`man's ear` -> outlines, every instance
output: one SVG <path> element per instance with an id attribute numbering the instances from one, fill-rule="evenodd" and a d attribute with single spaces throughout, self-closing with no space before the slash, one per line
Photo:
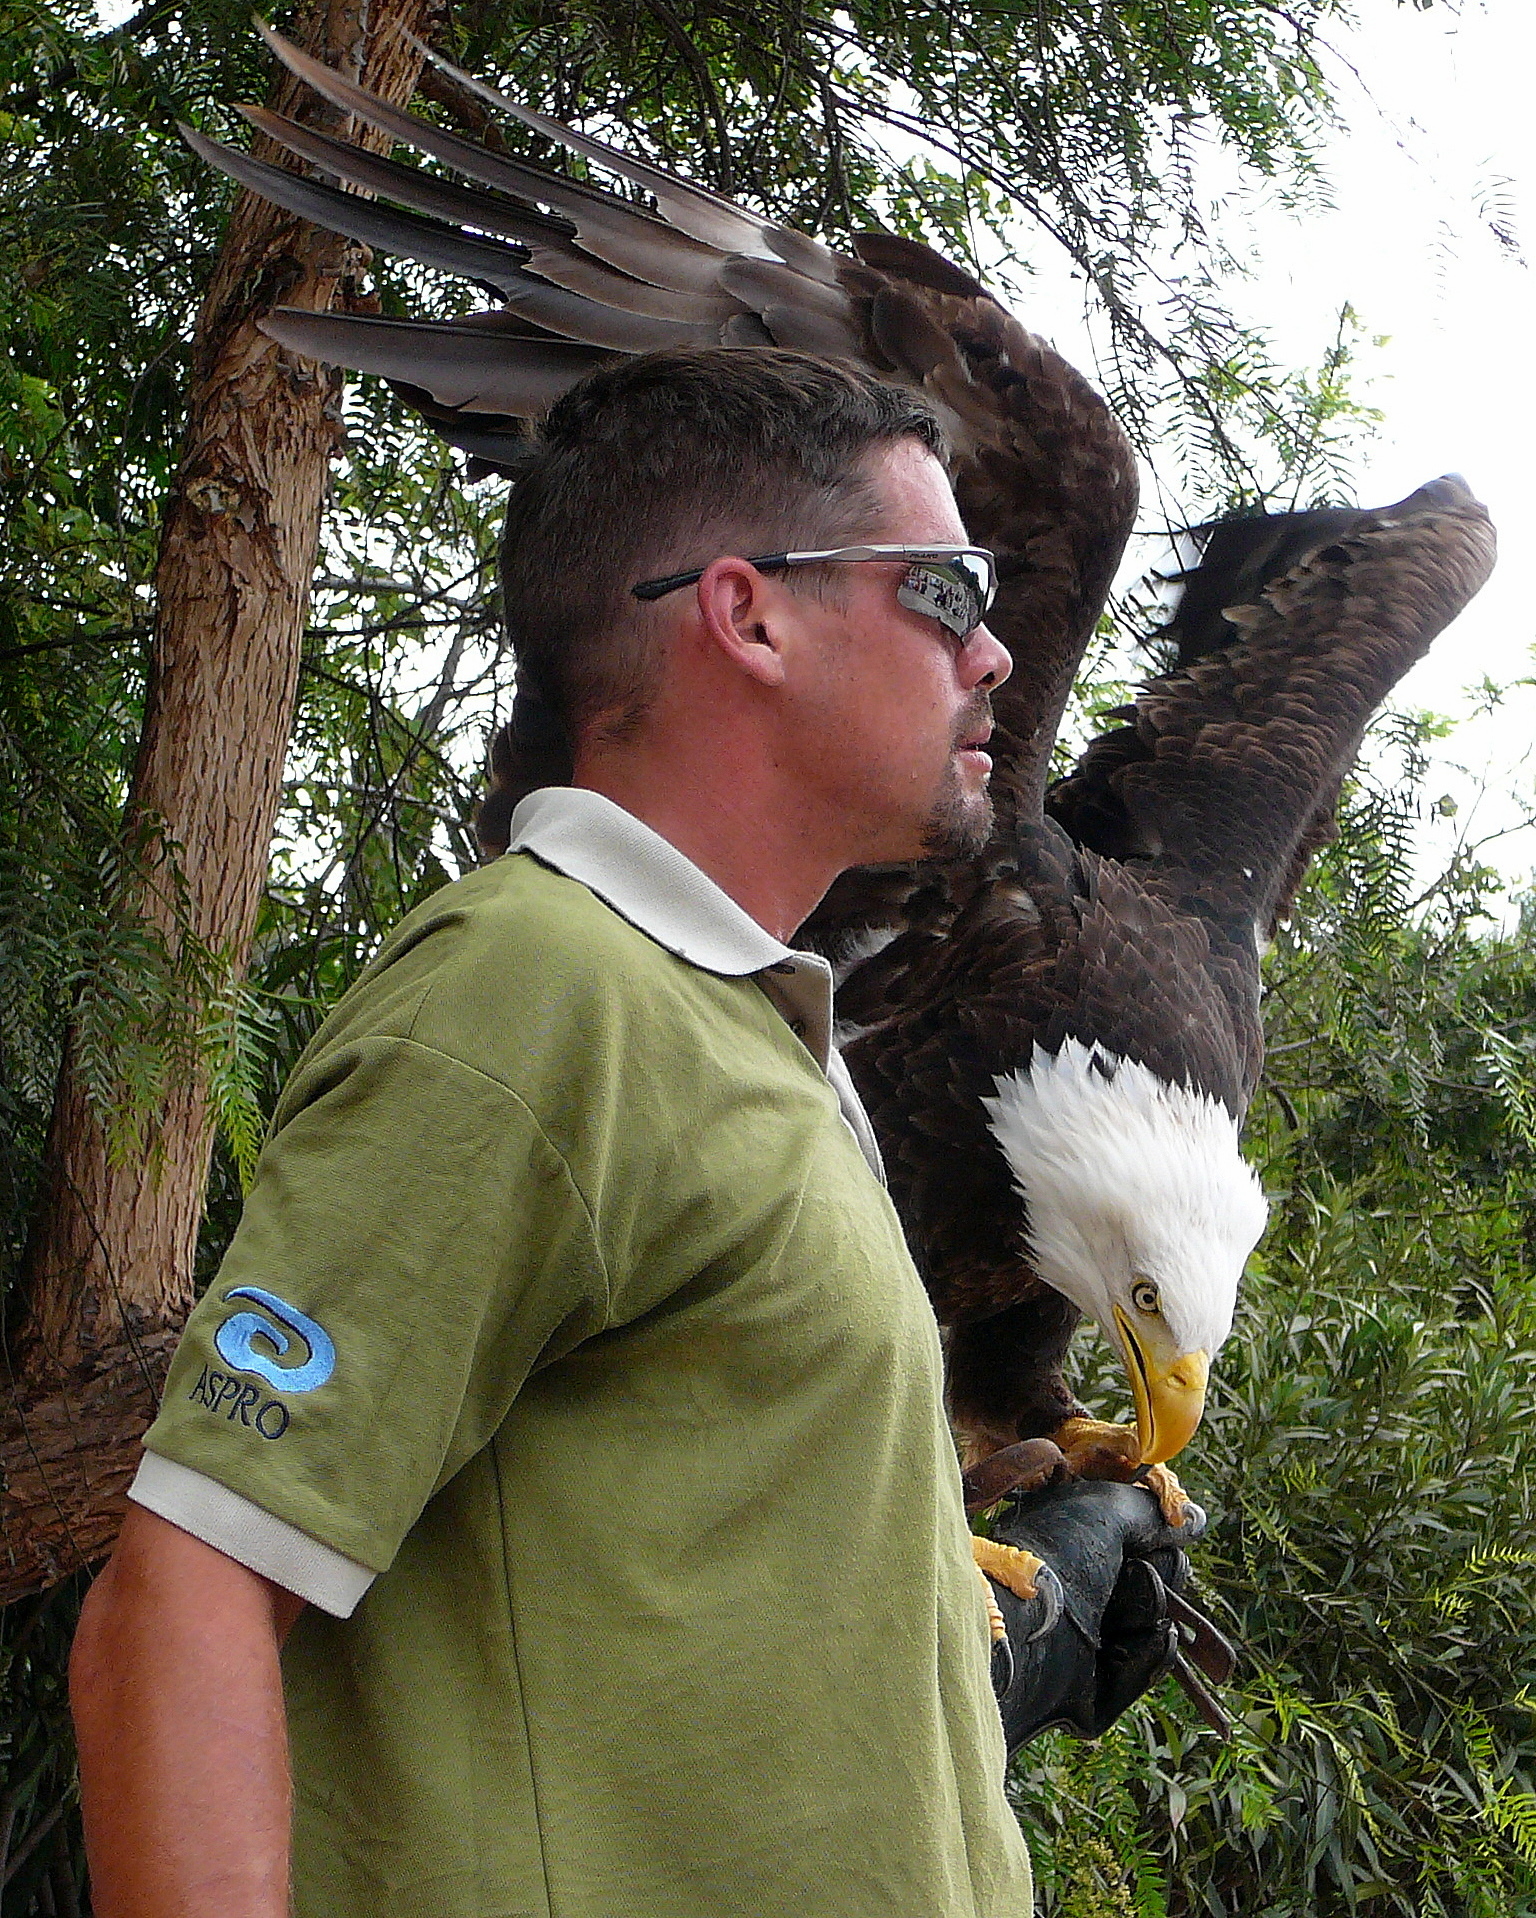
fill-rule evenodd
<path id="1" fill-rule="evenodd" d="M 704 571 L 696 587 L 696 606 L 704 637 L 736 668 L 766 687 L 783 684 L 786 669 L 785 646 L 796 615 L 796 602 L 779 581 L 761 573 L 744 559 L 728 556 L 714 560 Z"/>

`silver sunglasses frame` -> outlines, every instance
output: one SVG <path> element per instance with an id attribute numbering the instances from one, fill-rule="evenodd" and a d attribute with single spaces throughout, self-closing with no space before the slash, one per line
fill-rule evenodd
<path id="1" fill-rule="evenodd" d="M 982 623 L 995 600 L 998 584 L 996 556 L 987 548 L 958 544 L 870 544 L 818 550 L 794 551 L 748 556 L 748 563 L 765 571 L 810 564 L 849 563 L 882 560 L 903 560 L 914 566 L 941 563 L 965 557 L 984 561 L 989 579 L 988 587 L 981 595 L 978 617 L 970 632 Z M 633 596 L 648 603 L 698 581 L 707 568 L 700 568 L 638 583 L 630 589 Z M 949 622 L 940 620 L 950 631 Z M 930 616 L 941 618 L 935 611 Z"/>

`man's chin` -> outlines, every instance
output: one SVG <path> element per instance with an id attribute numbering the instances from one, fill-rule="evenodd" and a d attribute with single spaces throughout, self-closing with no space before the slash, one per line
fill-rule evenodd
<path id="1" fill-rule="evenodd" d="M 987 793 L 971 794 L 953 789 L 946 793 L 930 817 L 923 836 L 923 856 L 926 860 L 951 861 L 973 858 L 983 850 L 991 838 L 995 816 L 993 804 Z"/>

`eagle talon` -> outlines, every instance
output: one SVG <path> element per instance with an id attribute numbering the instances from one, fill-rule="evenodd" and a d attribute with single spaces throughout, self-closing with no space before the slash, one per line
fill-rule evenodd
<path id="1" fill-rule="evenodd" d="M 1200 1509 L 1189 1497 L 1172 1471 L 1165 1463 L 1150 1466 L 1139 1480 L 1156 1497 L 1166 1523 L 1173 1529 L 1182 1529 L 1192 1514 Z"/>
<path id="2" fill-rule="evenodd" d="M 1142 1448 L 1138 1428 L 1079 1417 L 1068 1419 L 1050 1436 L 1063 1455 L 1070 1473 L 1075 1477 L 1128 1482 L 1140 1471 L 1142 1463 Z"/>

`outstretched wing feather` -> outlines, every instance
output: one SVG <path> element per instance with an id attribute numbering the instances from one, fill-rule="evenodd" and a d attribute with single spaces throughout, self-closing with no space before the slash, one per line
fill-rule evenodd
<path id="1" fill-rule="evenodd" d="M 1197 574 L 1199 620 L 1184 643 L 1194 658 L 1145 687 L 1122 725 L 1096 739 L 1047 805 L 1079 843 L 1116 858 L 1142 861 L 1202 895 L 1233 921 L 1267 933 L 1286 910 L 1313 848 L 1327 838 L 1341 781 L 1352 764 L 1369 720 L 1396 684 L 1484 583 L 1493 565 L 1496 541 L 1487 514 L 1462 481 L 1453 477 L 1434 482 L 1398 505 L 1373 512 L 1323 512 L 1310 528 L 1293 515 L 1277 538 L 1212 540 Z M 1219 606 L 1227 640 L 1210 644 L 1211 609 Z"/>
<path id="2" fill-rule="evenodd" d="M 575 239 L 576 222 L 484 191 L 467 188 L 448 179 L 399 162 L 256 105 L 239 105 L 234 110 L 260 133 L 350 185 L 386 197 L 415 212 L 510 239 L 530 249 L 554 241 Z"/>
<path id="3" fill-rule="evenodd" d="M 384 196 L 417 213 L 495 234 L 524 245 L 527 271 L 553 283 L 625 311 L 675 321 L 700 322 L 716 328 L 738 310 L 737 303 L 642 281 L 579 249 L 576 221 L 515 203 L 495 193 L 469 188 L 296 123 L 259 106 L 236 108 L 256 130 L 353 186 Z"/>
<path id="4" fill-rule="evenodd" d="M 632 354 L 681 345 L 715 343 L 719 338 L 719 323 L 682 320 L 639 313 L 573 292 L 528 272 L 522 255 L 499 241 L 463 234 L 434 220 L 314 181 L 217 144 L 188 127 L 182 134 L 200 156 L 265 197 L 330 230 L 446 270 L 468 276 L 501 293 L 513 309 L 567 339 Z"/>
<path id="5" fill-rule="evenodd" d="M 1181 585 L 1174 614 L 1160 637 L 1177 642 L 1177 665 L 1182 666 L 1230 644 L 1234 630 L 1225 615 L 1226 607 L 1256 602 L 1269 582 L 1278 578 L 1333 538 L 1351 530 L 1359 523 L 1359 509 L 1323 509 L 1311 511 L 1235 518 L 1191 529 L 1190 536 L 1200 549 L 1199 564 L 1180 577 Z"/>
<path id="6" fill-rule="evenodd" d="M 721 323 L 664 318 L 619 307 L 524 273 L 505 293 L 511 308 L 568 339 L 633 354 L 680 346 L 718 344 Z"/>
<path id="7" fill-rule="evenodd" d="M 991 300 L 971 298 L 951 326 L 969 373 L 975 404 L 983 399 L 990 419 L 986 436 L 977 433 L 955 473 L 956 495 L 968 526 L 983 529 L 1000 556 L 1000 591 L 991 624 L 1015 657 L 1015 672 L 995 696 L 994 789 L 1001 837 L 1039 819 L 1057 729 L 1082 655 L 1094 631 L 1135 516 L 1138 486 L 1135 458 L 1125 435 L 1099 393 L 1045 341 L 1029 333 Z"/>
<path id="8" fill-rule="evenodd" d="M 427 391 L 439 405 L 469 414 L 528 419 L 539 417 L 575 382 L 615 356 L 569 341 L 516 337 L 459 322 L 421 322 L 280 308 L 259 322 L 263 331 L 287 349 L 326 362 L 376 374 Z"/>
<path id="9" fill-rule="evenodd" d="M 488 152 L 484 147 L 400 110 L 315 60 L 263 24 L 260 31 L 275 54 L 301 80 L 329 102 L 488 187 L 555 208 L 577 223 L 581 247 L 633 276 L 687 291 L 708 291 L 713 285 L 722 253 L 608 193 L 527 163 Z"/>
<path id="10" fill-rule="evenodd" d="M 768 223 L 749 214 L 721 196 L 686 181 L 516 101 L 460 69 L 418 40 L 424 56 L 471 94 L 530 129 L 600 165 L 652 193 L 665 216 L 682 232 L 726 253 L 739 253 L 762 258 L 772 257 Z M 820 247 L 817 251 L 830 263 L 832 256 Z M 805 237 L 806 247 L 818 245 Z"/>
<path id="11" fill-rule="evenodd" d="M 980 281 L 922 243 L 889 232 L 869 231 L 854 235 L 852 242 L 854 252 L 861 261 L 912 286 L 921 286 L 938 293 L 960 298 L 991 298 L 989 291 Z"/>
<path id="12" fill-rule="evenodd" d="M 440 223 L 316 181 L 215 142 L 189 126 L 178 128 L 187 145 L 209 164 L 274 203 L 323 228 L 471 279 L 495 291 L 511 294 L 525 280 L 524 253 L 497 240 L 464 234 Z"/>

